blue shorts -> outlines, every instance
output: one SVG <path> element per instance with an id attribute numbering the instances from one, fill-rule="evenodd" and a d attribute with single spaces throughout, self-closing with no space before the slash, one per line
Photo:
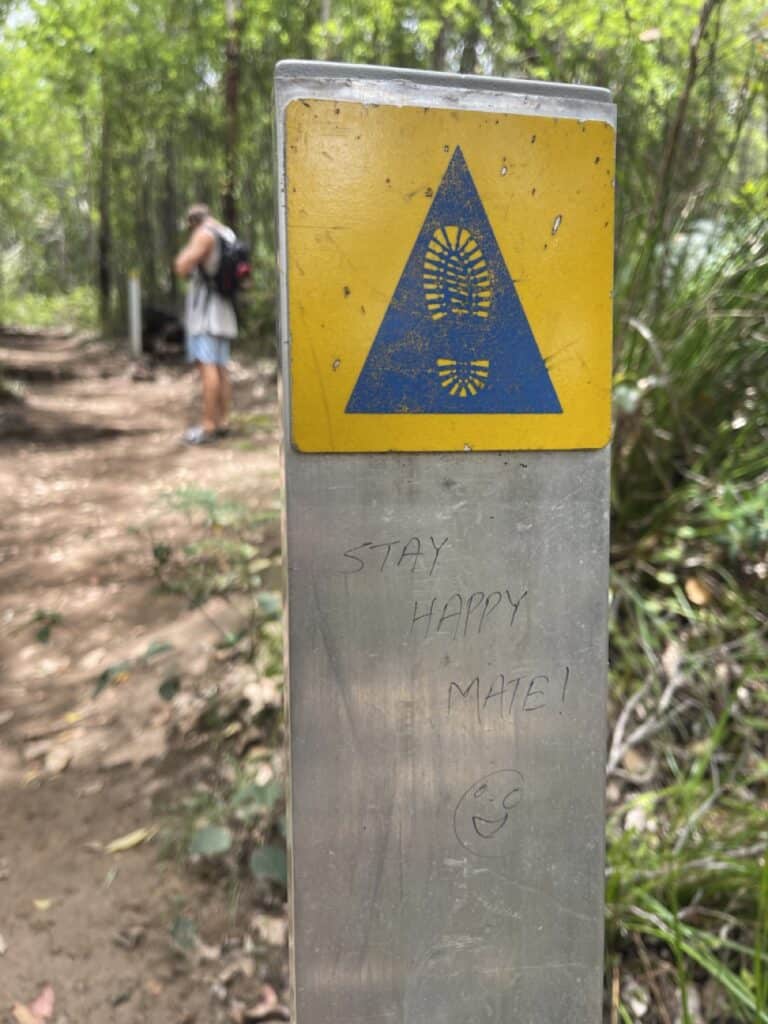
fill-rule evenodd
<path id="1" fill-rule="evenodd" d="M 210 335 L 194 335 L 187 338 L 186 347 L 186 357 L 188 362 L 199 362 L 205 364 L 213 364 L 221 366 L 226 366 L 230 359 L 230 343 L 229 339 L 216 338 Z"/>

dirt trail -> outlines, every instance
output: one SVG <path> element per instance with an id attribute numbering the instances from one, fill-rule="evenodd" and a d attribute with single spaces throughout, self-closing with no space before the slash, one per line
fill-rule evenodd
<path id="1" fill-rule="evenodd" d="M 235 402 L 242 428 L 215 446 L 188 448 L 179 442 L 182 427 L 195 418 L 195 377 L 180 367 L 159 368 L 152 381 L 133 381 L 127 360 L 99 341 L 53 333 L 0 338 L 0 363 L 9 379 L 24 382 L 25 402 L 0 401 L 0 1019 L 12 1021 L 11 1005 L 30 1002 L 46 982 L 54 986 L 57 1024 L 132 1022 L 175 1024 L 234 1020 L 231 979 L 221 980 L 222 964 L 254 940 L 247 934 L 256 905 L 246 892 L 233 901 L 231 886 L 196 875 L 162 854 L 158 840 L 142 842 L 119 854 L 105 851 L 114 839 L 157 825 L 157 795 L 183 785 L 184 760 L 168 755 L 169 705 L 157 693 L 163 659 L 182 659 L 184 671 L 200 677 L 216 671 L 215 642 L 238 617 L 238 609 L 219 600 L 192 611 L 186 598 L 159 590 L 146 530 L 167 492 L 194 485 L 275 507 L 279 499 L 275 391 L 269 367 L 235 367 Z M 125 680 L 94 697 L 94 682 L 109 665 L 142 658 L 154 645 L 174 649 L 157 660 L 161 667 L 124 673 Z M 281 980 L 243 965 L 238 999 L 254 1001 L 265 978 L 278 988 Z M 177 921 L 189 921 L 199 939 L 194 954 L 183 954 L 170 936 Z"/>

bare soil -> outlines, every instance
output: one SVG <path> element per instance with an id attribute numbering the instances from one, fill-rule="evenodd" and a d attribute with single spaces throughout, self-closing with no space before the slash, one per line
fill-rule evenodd
<path id="1" fill-rule="evenodd" d="M 194 757 L 173 748 L 172 708 L 158 693 L 158 681 L 171 665 L 208 682 L 226 669 L 215 653 L 222 631 L 236 627 L 238 607 L 218 599 L 193 609 L 186 598 L 159 587 L 147 531 L 168 493 L 192 484 L 275 508 L 279 495 L 274 367 L 234 365 L 235 403 L 240 425 L 226 441 L 191 449 L 179 442 L 183 426 L 194 421 L 198 397 L 195 373 L 181 366 L 157 367 L 151 380 L 136 380 L 119 348 L 82 336 L 49 332 L 0 336 L 0 363 L 7 383 L 17 381 L 19 397 L 0 398 L 0 1020 L 14 1021 L 13 1004 L 29 1004 L 47 983 L 55 990 L 54 1022 L 174 1024 L 242 1020 L 242 1007 L 257 1002 L 266 981 L 283 997 L 285 982 L 285 931 L 281 909 L 254 885 L 195 870 L 163 849 L 160 808 L 195 775 Z M 122 661 L 137 665 L 95 697 L 95 681 L 106 668 Z M 173 650 L 150 664 L 140 660 L 154 643 Z M 123 852 L 109 852 L 109 843 L 134 833 Z M 179 922 L 194 942 L 179 941 Z"/>

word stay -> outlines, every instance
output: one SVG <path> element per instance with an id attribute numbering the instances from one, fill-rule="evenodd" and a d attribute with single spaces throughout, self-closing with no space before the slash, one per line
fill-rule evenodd
<path id="1" fill-rule="evenodd" d="M 424 569 L 429 577 L 434 574 L 442 551 L 448 542 L 448 537 L 437 539 L 429 535 L 428 540 L 415 536 L 406 540 L 396 539 L 376 543 L 368 541 L 349 549 L 343 553 L 343 558 L 347 560 L 340 571 L 342 575 L 351 575 L 370 570 L 382 572 L 388 569 L 401 570 L 412 574 Z"/>

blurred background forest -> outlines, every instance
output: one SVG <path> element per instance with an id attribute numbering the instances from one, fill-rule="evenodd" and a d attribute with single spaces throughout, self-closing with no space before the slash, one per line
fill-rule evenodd
<path id="1" fill-rule="evenodd" d="M 180 219 L 189 200 L 207 200 L 252 245 L 255 283 L 246 303 L 247 344 L 254 355 L 269 353 L 273 342 L 274 265 L 271 83 L 275 61 L 285 58 L 328 59 L 608 86 L 618 107 L 611 701 L 608 762 L 608 890 L 607 1011 L 610 1021 L 768 1022 L 768 690 L 766 686 L 768 589 L 768 232 L 768 13 L 762 0 L 519 0 L 177 0 L 0 0 L 0 324 L 76 324 L 114 333 L 123 324 L 126 274 L 138 267 L 148 301 L 171 310 L 180 302 L 170 264 L 182 238 Z"/>

